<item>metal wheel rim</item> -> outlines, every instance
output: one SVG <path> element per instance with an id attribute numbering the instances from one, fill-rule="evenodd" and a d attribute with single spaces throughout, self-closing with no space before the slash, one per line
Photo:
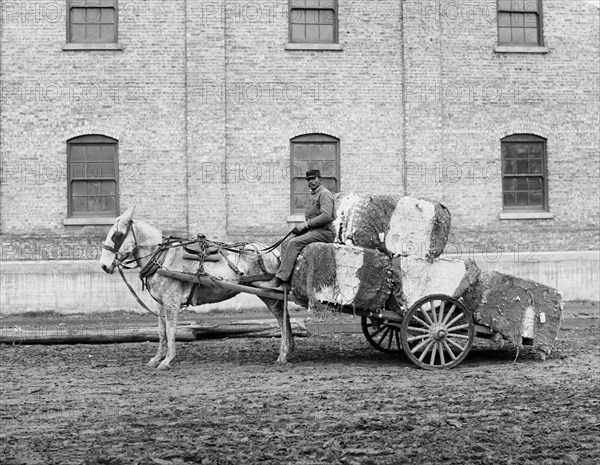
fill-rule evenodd
<path id="1" fill-rule="evenodd" d="M 403 350 L 400 335 L 400 327 L 387 324 L 382 319 L 364 316 L 361 319 L 361 325 L 363 333 L 370 344 L 379 351 L 392 354 L 400 354 Z"/>
<path id="2" fill-rule="evenodd" d="M 431 295 L 418 300 L 410 309 L 403 321 L 401 333 L 402 344 L 404 351 L 411 361 L 420 367 L 426 369 L 449 369 L 459 364 L 467 355 L 471 347 L 475 334 L 473 318 L 467 308 L 460 301 L 445 295 Z"/>

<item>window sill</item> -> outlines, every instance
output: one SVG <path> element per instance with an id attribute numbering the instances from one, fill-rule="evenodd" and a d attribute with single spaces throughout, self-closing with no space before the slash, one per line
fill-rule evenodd
<path id="1" fill-rule="evenodd" d="M 75 226 L 98 225 L 113 225 L 116 221 L 118 217 L 93 218 L 79 217 L 74 218 L 67 218 L 63 219 L 63 225 L 68 226 Z"/>
<path id="2" fill-rule="evenodd" d="M 65 43 L 62 47 L 62 51 L 68 51 L 101 50 L 105 50 L 122 51 L 122 46 L 118 43 Z"/>
<path id="3" fill-rule="evenodd" d="M 549 219 L 553 219 L 554 215 L 549 212 L 543 212 L 504 212 L 499 214 L 499 220 L 526 220 Z"/>
<path id="4" fill-rule="evenodd" d="M 301 223 L 305 221 L 305 219 L 304 215 L 300 214 L 295 214 L 287 217 L 286 221 L 288 222 L 286 223 Z"/>
<path id="5" fill-rule="evenodd" d="M 285 46 L 285 50 L 292 50 L 315 51 L 343 51 L 343 48 L 341 44 L 331 43 L 286 43 Z"/>
<path id="6" fill-rule="evenodd" d="M 540 46 L 529 46 L 507 45 L 497 45 L 494 50 L 497 53 L 524 53 L 541 54 L 545 54 L 549 53 L 548 47 Z"/>

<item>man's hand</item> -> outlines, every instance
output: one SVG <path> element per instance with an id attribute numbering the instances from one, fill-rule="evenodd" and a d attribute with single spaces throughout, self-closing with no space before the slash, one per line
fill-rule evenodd
<path id="1" fill-rule="evenodd" d="M 297 235 L 301 235 L 305 233 L 309 228 L 307 222 L 303 222 L 302 224 L 295 226 L 293 230 L 293 234 Z"/>

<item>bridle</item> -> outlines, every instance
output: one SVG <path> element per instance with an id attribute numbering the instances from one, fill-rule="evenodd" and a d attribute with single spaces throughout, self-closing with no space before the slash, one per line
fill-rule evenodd
<path id="1" fill-rule="evenodd" d="M 139 266 L 139 257 L 137 256 L 138 246 L 137 239 L 133 225 L 133 220 L 129 220 L 127 224 L 125 233 L 117 230 L 112 234 L 111 239 L 113 246 L 111 246 L 104 244 L 103 248 L 115 254 L 115 257 L 111 266 L 112 269 L 116 268 L 121 268 L 123 267 L 128 269 L 136 267 L 127 267 L 128 264 L 135 263 Z M 134 248 L 129 252 L 122 254 L 119 251 L 130 232 L 133 234 L 134 244 Z M 133 260 L 129 258 L 133 256 Z"/>

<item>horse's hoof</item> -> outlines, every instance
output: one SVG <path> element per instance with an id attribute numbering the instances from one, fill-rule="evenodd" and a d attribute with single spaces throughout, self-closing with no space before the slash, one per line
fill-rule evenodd
<path id="1" fill-rule="evenodd" d="M 151 360 L 145 365 L 148 367 L 152 368 L 156 368 L 158 367 L 160 362 L 157 360 Z"/>
<path id="2" fill-rule="evenodd" d="M 280 356 L 276 361 L 275 363 L 280 365 L 287 364 L 288 362 L 286 357 L 282 357 Z"/>
<path id="3" fill-rule="evenodd" d="M 157 368 L 159 370 L 169 370 L 170 368 L 170 366 L 169 365 L 164 363 L 160 363 Z"/>

